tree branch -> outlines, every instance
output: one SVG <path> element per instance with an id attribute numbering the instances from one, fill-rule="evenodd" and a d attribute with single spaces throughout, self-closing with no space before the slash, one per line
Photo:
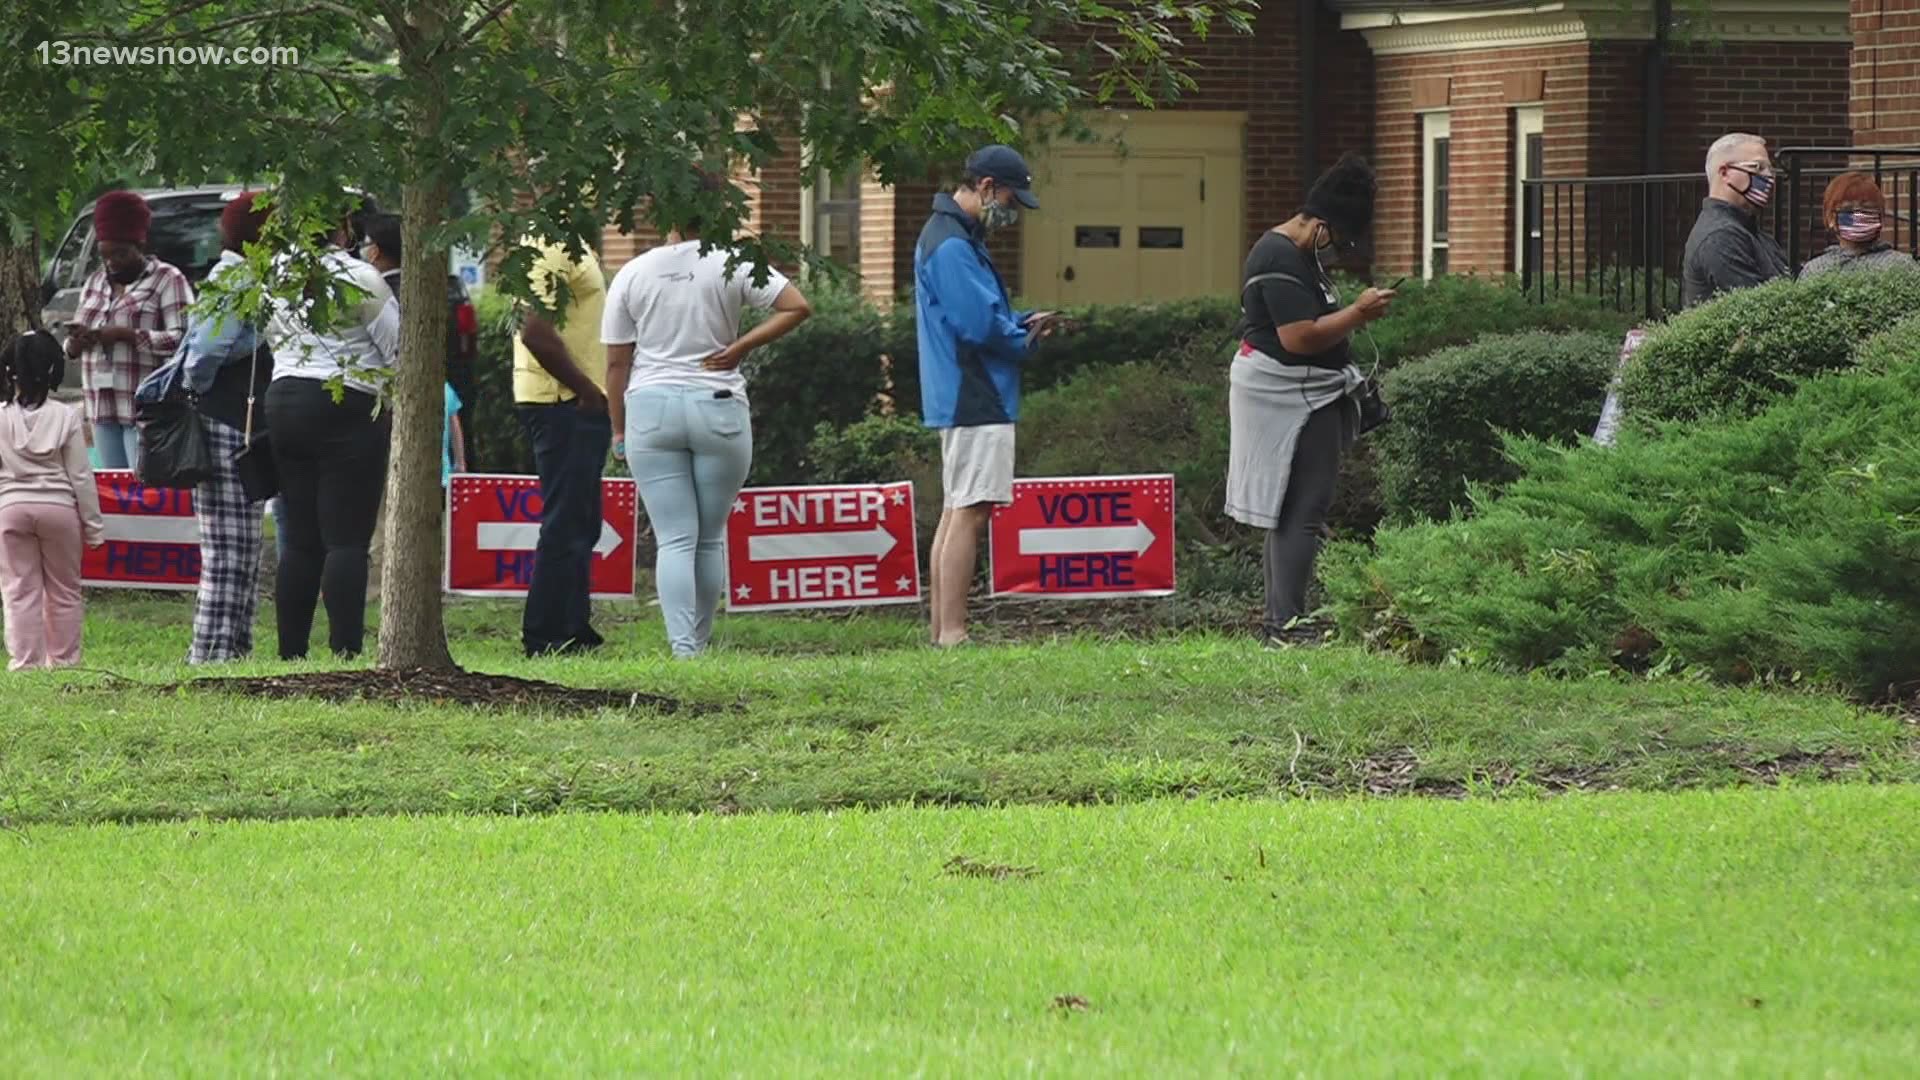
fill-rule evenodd
<path id="1" fill-rule="evenodd" d="M 494 7 L 464 30 L 460 32 L 458 36 L 463 43 L 471 41 L 480 31 L 503 15 L 514 4 L 516 0 L 501 0 Z"/>
<path id="2" fill-rule="evenodd" d="M 113 34 L 97 34 L 75 35 L 66 40 L 77 42 L 93 41 L 132 44 L 156 45 L 205 37 L 228 29 L 280 19 L 338 10 L 338 5 L 324 2 L 315 2 L 295 9 L 238 16 L 185 32 L 175 33 L 152 39 L 144 39 Z M 183 10 L 190 11 L 201 5 L 197 4 Z"/>

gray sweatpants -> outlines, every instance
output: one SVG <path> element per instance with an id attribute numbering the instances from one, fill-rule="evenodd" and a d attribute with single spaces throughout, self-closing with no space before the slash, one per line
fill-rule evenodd
<path id="1" fill-rule="evenodd" d="M 1282 632 L 1290 621 L 1308 613 L 1307 596 L 1345 450 L 1355 436 L 1353 410 L 1343 398 L 1312 413 L 1297 439 L 1291 470 L 1276 527 L 1267 531 L 1264 547 L 1265 606 L 1262 626 L 1268 634 Z"/>

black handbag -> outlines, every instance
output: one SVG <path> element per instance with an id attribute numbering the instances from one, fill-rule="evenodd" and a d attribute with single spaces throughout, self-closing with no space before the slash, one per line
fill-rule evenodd
<path id="1" fill-rule="evenodd" d="M 158 402 L 141 403 L 136 408 L 140 450 L 137 474 L 142 484 L 156 488 L 187 489 L 196 487 L 214 475 L 214 461 L 208 448 L 203 421 L 189 396 L 183 392 L 175 392 Z"/>
<path id="2" fill-rule="evenodd" d="M 1383 398 L 1378 380 L 1369 375 L 1354 394 L 1359 410 L 1359 433 L 1365 434 L 1389 422 L 1392 416 L 1391 410 Z"/>
<path id="3" fill-rule="evenodd" d="M 233 462 L 240 484 L 250 502 L 266 502 L 280 493 L 280 483 L 272 453 L 270 432 L 262 431 L 256 435 L 254 430 L 258 358 L 262 347 L 257 344 L 251 355 L 242 448 L 234 454 Z"/>

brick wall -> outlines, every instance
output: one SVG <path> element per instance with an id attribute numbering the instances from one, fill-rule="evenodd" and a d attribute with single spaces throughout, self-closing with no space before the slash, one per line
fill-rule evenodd
<path id="1" fill-rule="evenodd" d="M 1604 41 L 1376 58 L 1375 146 L 1381 173 L 1380 225 L 1376 228 L 1376 266 L 1399 274 L 1421 266 L 1420 106 L 1445 106 L 1450 110 L 1453 206 L 1450 218 L 1450 268 L 1455 271 L 1506 272 L 1514 266 L 1515 213 L 1512 106 L 1526 103 L 1541 88 L 1547 177 L 1631 175 L 1647 171 L 1643 146 L 1645 43 Z M 1670 55 L 1664 82 L 1665 110 L 1659 170 L 1690 172 L 1717 136 L 1741 128 L 1765 134 L 1777 145 L 1839 144 L 1847 140 L 1847 50 L 1844 44 L 1737 43 L 1679 50 Z M 1584 223 L 1584 203 L 1567 224 L 1576 236 Z"/>
<path id="2" fill-rule="evenodd" d="M 1851 116 L 1852 144 L 1859 146 L 1920 146 L 1920 0 L 1852 0 L 1850 13 L 1853 44 L 1851 59 Z"/>
<path id="3" fill-rule="evenodd" d="M 797 142 L 789 141 L 778 156 L 758 175 L 742 170 L 732 178 L 744 191 L 749 202 L 745 230 L 755 235 L 772 235 L 797 243 L 800 237 L 801 201 L 801 157 Z M 630 232 L 622 232 L 617 223 L 610 223 L 603 229 L 601 255 L 603 270 L 609 278 L 629 260 L 659 244 L 660 236 L 641 211 L 636 211 Z M 791 272 L 795 267 L 782 265 L 783 270 Z"/>
<path id="4" fill-rule="evenodd" d="M 1669 59 L 1665 88 L 1667 121 L 1662 142 L 1663 171 L 1685 172 L 1700 168 L 1711 142 L 1730 131 L 1743 130 L 1762 134 L 1773 147 L 1845 144 L 1849 137 L 1848 46 L 1844 44 L 1737 42 L 1675 51 Z"/>
<path id="5" fill-rule="evenodd" d="M 1588 75 L 1588 46 L 1578 43 L 1554 46 L 1376 57 L 1374 150 L 1379 182 L 1374 245 L 1374 264 L 1381 272 L 1413 273 L 1421 266 L 1421 106 L 1447 107 L 1450 114 L 1452 209 L 1450 220 L 1450 269 L 1505 271 L 1512 263 L 1512 107 L 1535 97 L 1532 87 L 1514 84 L 1537 80 L 1544 96 L 1545 171 L 1550 175 L 1584 175 L 1589 160 L 1588 132 L 1606 100 L 1594 101 Z M 1507 78 L 1534 72 L 1534 80 Z"/>

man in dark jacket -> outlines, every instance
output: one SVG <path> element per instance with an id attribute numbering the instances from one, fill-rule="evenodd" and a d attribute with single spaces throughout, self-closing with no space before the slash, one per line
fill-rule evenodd
<path id="1" fill-rule="evenodd" d="M 1769 204 L 1774 190 L 1774 172 L 1764 139 L 1752 134 L 1734 133 L 1720 138 L 1709 150 L 1705 167 L 1711 189 L 1687 242 L 1684 259 L 1683 308 L 1691 308 L 1724 292 L 1756 286 L 1789 274 L 1787 261 L 1776 241 L 1760 232 L 1757 213 Z"/>
<path id="2" fill-rule="evenodd" d="M 1016 312 L 988 252 L 986 233 L 1017 222 L 1019 207 L 1038 208 L 1027 163 L 1011 148 L 995 145 L 978 150 L 967 160 L 964 182 L 952 192 L 937 195 L 914 256 L 923 422 L 940 433 L 945 501 L 930 557 L 932 640 L 939 647 L 965 642 L 967 597 L 976 567 L 978 539 L 994 506 L 1011 503 L 1014 465 L 1014 426 L 1018 413 L 1021 362 L 1031 348 L 1057 326 L 1054 314 Z"/>

